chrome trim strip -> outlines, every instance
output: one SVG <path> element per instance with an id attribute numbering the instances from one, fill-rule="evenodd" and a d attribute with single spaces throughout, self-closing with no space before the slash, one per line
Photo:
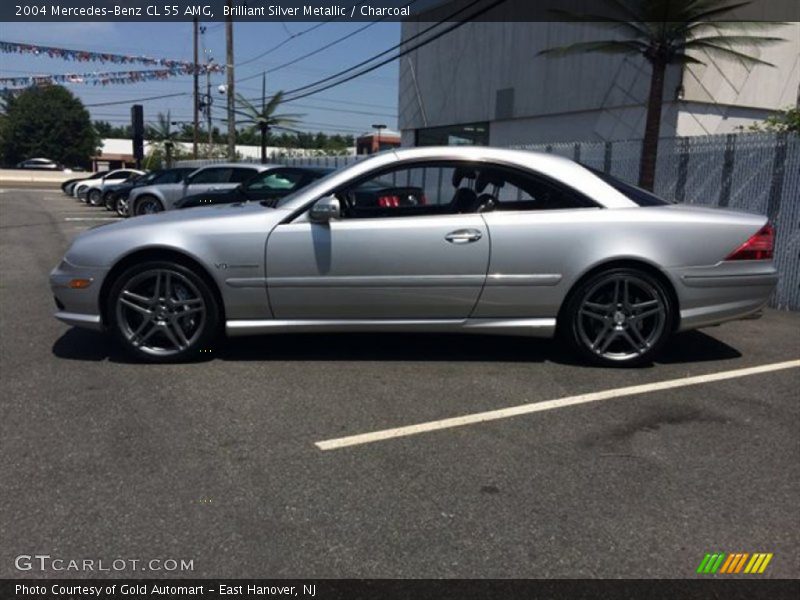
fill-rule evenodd
<path id="1" fill-rule="evenodd" d="M 562 274 L 508 274 L 494 273 L 488 275 L 486 286 L 553 286 L 558 284 L 562 279 Z"/>
<path id="2" fill-rule="evenodd" d="M 394 287 L 478 287 L 484 284 L 485 276 L 481 275 L 408 275 L 386 276 L 311 276 L 289 277 L 267 277 L 267 283 L 270 288 L 287 288 L 350 287 L 378 287 L 383 288 Z"/>
<path id="3" fill-rule="evenodd" d="M 477 318 L 475 319 L 402 319 L 316 320 L 312 319 L 294 320 L 289 319 L 231 320 L 226 321 L 226 331 L 229 336 L 280 333 L 316 332 L 416 332 L 491 333 L 503 335 L 516 335 L 538 337 L 552 337 L 555 331 L 556 318 Z"/>
<path id="4" fill-rule="evenodd" d="M 59 311 L 54 314 L 55 318 L 69 325 L 99 331 L 103 329 L 100 315 L 94 315 Z"/>
<path id="5" fill-rule="evenodd" d="M 262 277 L 255 277 L 251 278 L 231 278 L 224 280 L 229 287 L 236 288 L 263 288 L 266 284 L 266 278 Z"/>
<path id="6" fill-rule="evenodd" d="M 777 284 L 779 278 L 777 274 L 769 273 L 771 274 L 751 274 L 733 275 L 729 274 L 721 275 L 683 275 L 682 280 L 687 287 L 703 288 L 716 287 L 739 287 L 762 286 L 773 286 Z"/>

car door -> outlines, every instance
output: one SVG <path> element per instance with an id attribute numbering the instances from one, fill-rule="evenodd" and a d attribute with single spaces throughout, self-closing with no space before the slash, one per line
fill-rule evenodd
<path id="1" fill-rule="evenodd" d="M 182 192 L 179 198 L 174 198 L 174 200 L 187 196 L 218 189 L 229 182 L 232 170 L 231 167 L 208 167 L 195 172 L 191 177 L 187 178 L 183 187 Z"/>
<path id="2" fill-rule="evenodd" d="M 369 208 L 348 206 L 343 218 L 320 224 L 310 222 L 305 213 L 273 230 L 268 239 L 266 253 L 268 295 L 274 317 L 281 319 L 327 319 L 342 320 L 387 319 L 463 319 L 469 316 L 478 299 L 485 280 L 489 258 L 489 238 L 486 225 L 479 214 L 454 214 L 451 210 L 455 188 L 447 183 L 452 180 L 454 165 L 424 164 L 397 168 L 376 175 L 379 184 L 364 182 L 336 191 L 343 200 L 358 195 L 363 205 L 366 189 L 377 190 Z M 380 190 L 399 180 L 424 190 L 425 204 L 414 207 L 387 206 L 381 202 Z"/>

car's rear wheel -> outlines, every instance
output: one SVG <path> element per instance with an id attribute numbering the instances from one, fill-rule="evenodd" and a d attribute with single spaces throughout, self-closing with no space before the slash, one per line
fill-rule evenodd
<path id="1" fill-rule="evenodd" d="M 92 189 L 88 191 L 87 198 L 87 202 L 93 206 L 99 206 L 101 200 L 102 194 L 99 189 Z"/>
<path id="2" fill-rule="evenodd" d="M 138 216 L 149 214 L 153 214 L 161 212 L 164 210 L 160 201 L 155 196 L 145 196 L 138 199 L 135 205 L 135 215 Z"/>
<path id="3" fill-rule="evenodd" d="M 168 261 L 150 261 L 133 267 L 124 272 L 114 283 L 109 296 L 108 317 L 115 336 L 127 352 L 139 359 L 151 362 L 178 362 L 192 359 L 203 349 L 208 348 L 218 333 L 220 320 L 217 300 L 209 284 L 195 271 L 180 263 Z"/>
<path id="4" fill-rule="evenodd" d="M 650 362 L 672 332 L 674 319 L 670 296 L 659 279 L 642 270 L 625 268 L 617 268 L 599 273 L 583 282 L 571 295 L 563 315 L 566 321 L 563 333 L 572 347 L 580 354 L 591 362 L 604 366 L 634 366 Z"/>
<path id="5" fill-rule="evenodd" d="M 129 216 L 129 207 L 128 198 L 118 197 L 116 198 L 115 209 L 116 213 L 121 217 L 125 217 Z"/>
<path id="6" fill-rule="evenodd" d="M 103 197 L 103 203 L 107 211 L 111 211 L 115 209 L 116 199 L 115 194 L 111 193 L 106 193 Z"/>

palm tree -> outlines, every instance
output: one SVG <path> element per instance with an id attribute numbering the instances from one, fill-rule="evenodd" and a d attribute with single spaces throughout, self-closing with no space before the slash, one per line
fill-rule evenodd
<path id="1" fill-rule="evenodd" d="M 640 165 L 639 185 L 649 190 L 653 190 L 660 130 L 666 69 L 668 65 L 705 64 L 695 55 L 699 52 L 711 57 L 733 59 L 746 66 L 762 65 L 775 66 L 734 48 L 743 45 L 758 47 L 785 41 L 781 38 L 750 34 L 756 30 L 777 24 L 750 22 L 714 21 L 723 15 L 751 3 L 747 1 L 731 4 L 726 0 L 606 0 L 611 15 L 581 15 L 557 11 L 571 20 L 591 22 L 623 32 L 621 38 L 578 43 L 545 50 L 539 53 L 556 56 L 586 52 L 644 56 L 651 66 L 651 75 L 645 128 Z"/>
<path id="2" fill-rule="evenodd" d="M 249 131 L 260 131 L 261 159 L 262 165 L 267 162 L 266 152 L 267 138 L 269 131 L 273 128 L 289 130 L 287 126 L 295 125 L 303 115 L 297 114 L 274 114 L 283 101 L 283 92 L 279 91 L 267 101 L 265 86 L 265 77 L 262 77 L 262 90 L 261 109 L 258 108 L 240 94 L 236 95 L 237 103 L 241 109 L 233 111 L 238 115 L 244 118 L 244 124 L 249 125 Z"/>
<path id="3" fill-rule="evenodd" d="M 175 142 L 178 136 L 178 132 L 172 129 L 172 124 L 169 110 L 166 114 L 162 113 L 158 113 L 156 123 L 150 123 L 148 126 L 148 136 L 151 142 L 151 146 L 158 148 L 163 147 L 165 157 L 166 167 L 169 168 L 172 166 L 172 150 Z"/>

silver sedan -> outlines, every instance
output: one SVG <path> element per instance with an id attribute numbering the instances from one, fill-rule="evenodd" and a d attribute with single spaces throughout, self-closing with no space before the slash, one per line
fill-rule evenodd
<path id="1" fill-rule="evenodd" d="M 480 147 L 443 147 L 392 151 L 358 162 L 284 198 L 275 209 L 256 203 L 215 206 L 158 214 L 96 228 L 79 235 L 50 277 L 60 320 L 71 325 L 109 331 L 135 358 L 159 362 L 191 359 L 210 346 L 222 331 L 229 336 L 291 332 L 400 331 L 455 332 L 563 338 L 585 360 L 604 365 L 637 365 L 651 360 L 672 333 L 746 317 L 762 309 L 778 281 L 772 258 L 774 233 L 765 217 L 733 211 L 670 204 L 645 191 L 554 155 Z"/>

